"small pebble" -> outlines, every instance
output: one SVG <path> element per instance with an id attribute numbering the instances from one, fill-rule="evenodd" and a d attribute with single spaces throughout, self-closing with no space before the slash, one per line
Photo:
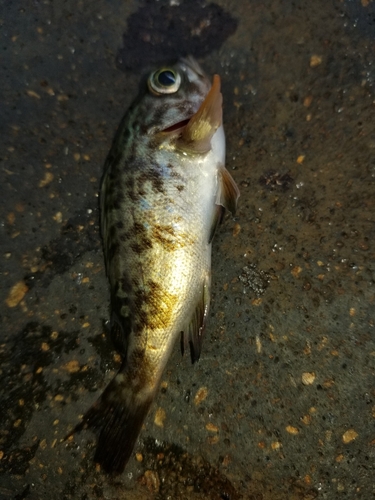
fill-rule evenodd
<path id="1" fill-rule="evenodd" d="M 278 442 L 280 441 L 274 441 L 276 442 L 272 442 L 271 445 L 272 450 L 276 451 L 280 449 L 282 447 L 282 443 Z"/>
<path id="2" fill-rule="evenodd" d="M 304 372 L 302 375 L 301 380 L 302 378 L 302 383 L 305 385 L 310 385 L 314 383 L 316 376 L 317 375 L 313 372 Z"/>
<path id="3" fill-rule="evenodd" d="M 142 479 L 143 484 L 145 484 L 148 490 L 152 493 L 158 493 L 160 488 L 160 480 L 157 472 L 152 470 L 146 470 Z"/>
<path id="4" fill-rule="evenodd" d="M 303 104 L 304 106 L 308 108 L 311 105 L 313 98 L 310 94 L 309 96 L 305 97 Z"/>
<path id="5" fill-rule="evenodd" d="M 164 427 L 164 422 L 166 418 L 166 414 L 164 409 L 160 408 L 158 408 L 155 414 L 154 421 L 155 425 L 159 426 L 160 427 Z"/>
<path id="6" fill-rule="evenodd" d="M 314 68 L 315 67 L 319 66 L 322 62 L 322 57 L 318 55 L 312 55 L 310 59 L 310 67 Z"/>
<path id="7" fill-rule="evenodd" d="M 11 308 L 16 307 L 23 298 L 28 290 L 28 288 L 24 281 L 19 281 L 12 287 L 10 291 L 6 300 L 6 302 L 7 306 Z"/>
<path id="8" fill-rule="evenodd" d="M 239 232 L 240 234 L 241 228 L 240 224 L 236 223 L 233 229 L 233 235 L 234 237 L 238 236 Z"/>
<path id="9" fill-rule="evenodd" d="M 207 398 L 208 393 L 208 389 L 205 387 L 201 387 L 197 392 L 194 398 L 194 401 L 195 405 L 198 405 Z"/>
<path id="10" fill-rule="evenodd" d="M 45 172 L 44 178 L 40 181 L 38 185 L 40 188 L 44 187 L 50 183 L 53 179 L 54 177 L 52 173 L 50 172 Z"/>
<path id="11" fill-rule="evenodd" d="M 295 426 L 288 425 L 287 427 L 286 425 L 286 430 L 289 434 L 296 435 L 300 432 L 299 431 L 298 428 L 294 427 Z"/>
<path id="12" fill-rule="evenodd" d="M 353 429 L 350 429 L 344 433 L 342 437 L 342 440 L 344 444 L 347 444 L 353 441 L 358 437 L 358 433 Z"/>
<path id="13" fill-rule="evenodd" d="M 304 162 L 305 156 L 306 155 L 300 155 L 299 157 L 298 155 L 297 162 L 298 164 L 302 164 Z"/>
<path id="14" fill-rule="evenodd" d="M 303 269 L 301 268 L 303 267 L 298 266 L 294 266 L 291 270 L 291 274 L 296 278 L 298 278 Z"/>
<path id="15" fill-rule="evenodd" d="M 53 217 L 53 218 L 57 223 L 61 223 L 62 221 L 62 214 L 61 212 L 57 212 Z"/>
<path id="16" fill-rule="evenodd" d="M 210 431 L 211 432 L 218 432 L 219 430 L 219 428 L 215 425 L 212 423 L 210 422 L 206 424 L 206 430 Z"/>
<path id="17" fill-rule="evenodd" d="M 305 416 L 301 417 L 301 421 L 306 425 L 310 425 L 312 419 L 310 415 L 303 415 Z"/>
<path id="18" fill-rule="evenodd" d="M 80 372 L 80 365 L 78 361 L 79 360 L 72 360 L 64 365 L 62 368 L 68 372 L 71 373 L 77 373 L 79 370 Z"/>
<path id="19" fill-rule="evenodd" d="M 32 90 L 26 90 L 26 94 L 30 97 L 37 98 L 35 99 L 40 99 L 40 95 L 34 91 Z"/>

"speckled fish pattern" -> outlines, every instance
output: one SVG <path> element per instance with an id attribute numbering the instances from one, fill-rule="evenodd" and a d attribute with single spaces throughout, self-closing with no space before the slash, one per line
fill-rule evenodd
<path id="1" fill-rule="evenodd" d="M 239 194 L 238 189 L 225 167 L 225 140 L 222 122 L 222 100 L 219 77 L 215 74 L 212 84 L 196 61 L 190 57 L 152 72 L 141 94 L 130 108 L 121 122 L 105 164 L 100 196 L 101 224 L 107 275 L 110 285 L 112 338 L 123 359 L 122 368 L 75 430 L 90 427 L 96 429 L 99 435 L 95 458 L 107 472 L 122 472 L 133 450 L 144 420 L 159 386 L 162 374 L 176 340 L 181 337 L 182 349 L 190 347 L 192 362 L 199 360 L 203 332 L 209 308 L 211 263 L 211 241 L 225 207 L 234 212 Z"/>

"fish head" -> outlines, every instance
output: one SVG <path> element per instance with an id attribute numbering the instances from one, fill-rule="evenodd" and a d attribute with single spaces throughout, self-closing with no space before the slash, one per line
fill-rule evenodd
<path id="1" fill-rule="evenodd" d="M 172 143 L 181 149 L 185 149 L 191 152 L 207 152 L 210 148 L 210 142 L 213 135 L 220 126 L 222 119 L 222 97 L 220 91 L 220 79 L 218 75 L 214 76 L 212 83 L 195 59 L 191 57 L 179 59 L 175 64 L 163 66 L 148 75 L 146 92 L 138 103 L 138 119 L 142 117 L 142 132 L 161 143 Z"/>

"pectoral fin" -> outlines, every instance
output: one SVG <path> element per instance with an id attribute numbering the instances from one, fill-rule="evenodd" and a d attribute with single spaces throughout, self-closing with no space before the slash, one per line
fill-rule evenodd
<path id="1" fill-rule="evenodd" d="M 220 79 L 219 75 L 214 75 L 212 86 L 205 99 L 197 111 L 189 121 L 185 127 L 180 138 L 178 140 L 177 144 L 182 150 L 197 153 L 207 153 L 211 148 L 211 140 L 216 131 L 222 123 L 222 95 L 220 91 Z"/>

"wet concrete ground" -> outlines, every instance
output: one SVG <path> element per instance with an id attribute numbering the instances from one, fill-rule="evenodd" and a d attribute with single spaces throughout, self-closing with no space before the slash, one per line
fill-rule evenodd
<path id="1" fill-rule="evenodd" d="M 248 499 L 254 500 L 367 499 L 375 497 L 374 463 L 375 455 L 375 263 L 375 3 L 366 0 L 341 2 L 217 1 L 215 6 L 183 9 L 183 2 L 62 1 L 4 2 L 1 8 L 1 238 L 1 328 L 0 499 Z M 173 54 L 173 47 L 190 48 L 208 71 L 222 76 L 228 165 L 242 192 L 235 220 L 228 215 L 214 240 L 212 309 L 200 362 L 194 366 L 175 349 L 131 462 L 122 476 L 110 479 L 93 465 L 94 436 L 85 431 L 66 444 L 60 442 L 105 387 L 120 363 L 106 332 L 108 296 L 98 223 L 97 195 L 103 164 L 118 122 L 134 96 L 149 54 L 156 58 Z M 192 37 L 177 41 L 171 25 L 188 26 Z"/>

